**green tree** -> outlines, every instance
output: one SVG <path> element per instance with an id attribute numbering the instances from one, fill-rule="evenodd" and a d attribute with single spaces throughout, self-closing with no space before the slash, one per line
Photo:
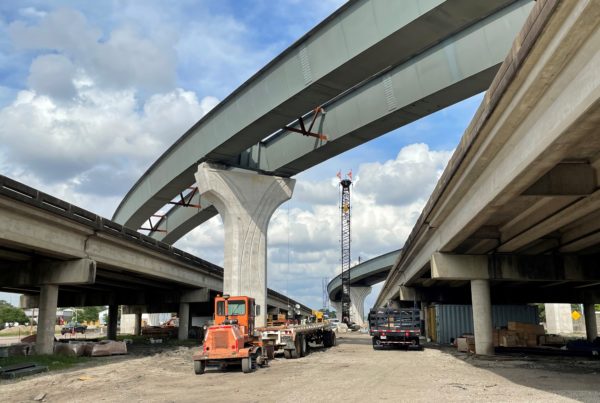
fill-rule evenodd
<path id="1" fill-rule="evenodd" d="M 82 309 L 78 309 L 77 316 L 79 321 L 81 322 L 86 321 L 90 322 L 99 320 L 99 312 L 105 309 L 101 306 L 91 306 L 89 307 L 85 307 Z"/>
<path id="2" fill-rule="evenodd" d="M 9 303 L 3 300 L 0 300 L 0 323 L 13 322 L 17 322 L 21 324 L 29 322 L 29 318 L 25 314 L 22 309 L 14 307 Z"/>

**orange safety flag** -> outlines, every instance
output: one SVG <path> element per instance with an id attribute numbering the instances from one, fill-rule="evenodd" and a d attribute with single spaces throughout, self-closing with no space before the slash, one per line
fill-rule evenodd
<path id="1" fill-rule="evenodd" d="M 350 179 L 352 182 L 352 170 L 350 170 L 347 175 Z"/>
<path id="2" fill-rule="evenodd" d="M 336 175 L 340 181 L 342 179 L 341 176 L 341 169 Z"/>

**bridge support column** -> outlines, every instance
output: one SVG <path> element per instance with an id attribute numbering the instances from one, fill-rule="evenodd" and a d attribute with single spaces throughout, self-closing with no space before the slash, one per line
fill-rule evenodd
<path id="1" fill-rule="evenodd" d="M 110 304 L 109 307 L 108 317 L 107 330 L 107 340 L 116 340 L 117 338 L 118 316 L 118 312 L 119 306 L 116 304 Z"/>
<path id="2" fill-rule="evenodd" d="M 352 311 L 351 319 L 357 324 L 361 326 L 365 324 L 364 315 L 364 302 L 366 298 L 370 293 L 373 288 L 369 286 L 367 287 L 350 287 L 351 313 Z"/>
<path id="3" fill-rule="evenodd" d="M 598 336 L 598 332 L 595 311 L 595 305 L 592 303 L 584 303 L 584 313 L 586 332 L 587 340 L 590 342 L 594 341 Z"/>
<path id="4" fill-rule="evenodd" d="M 473 279 L 471 282 L 471 292 L 473 312 L 473 318 L 476 353 L 480 355 L 494 355 L 494 350 L 492 332 L 492 314 L 490 292 L 489 280 Z"/>
<path id="5" fill-rule="evenodd" d="M 266 297 L 267 293 L 266 256 L 267 230 L 270 219 L 277 207 L 291 197 L 295 181 L 292 179 L 261 175 L 253 172 L 225 170 L 208 163 L 201 163 L 195 176 L 199 192 L 202 198 L 212 203 L 221 215 L 225 230 L 224 279 L 223 292 L 232 295 L 246 295 L 254 298 L 256 303 L 260 308 L 260 314 L 256 318 L 256 326 L 265 326 L 267 309 Z"/>
<path id="6" fill-rule="evenodd" d="M 141 307 L 136 307 L 134 313 L 135 317 L 134 322 L 134 335 L 136 336 L 140 336 L 141 334 L 142 311 Z"/>
<path id="7" fill-rule="evenodd" d="M 58 295 L 59 285 L 41 285 L 41 288 L 37 330 L 36 341 L 36 354 L 52 354 L 54 345 L 54 333 L 56 321 L 56 315 L 58 299 Z"/>
<path id="8" fill-rule="evenodd" d="M 178 315 L 179 319 L 178 340 L 188 340 L 189 330 L 190 315 L 189 312 L 189 303 L 184 302 L 180 302 Z"/>
<path id="9" fill-rule="evenodd" d="M 336 317 L 341 323 L 342 319 L 342 314 L 341 309 L 342 311 L 342 306 L 341 302 L 337 301 L 330 300 L 330 303 L 333 310 L 335 310 L 336 314 Z"/>

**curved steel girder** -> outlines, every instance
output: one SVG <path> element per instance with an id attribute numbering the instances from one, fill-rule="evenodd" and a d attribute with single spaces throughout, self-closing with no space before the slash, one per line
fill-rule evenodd
<path id="1" fill-rule="evenodd" d="M 218 105 L 191 128 L 154 163 L 127 194 L 115 212 L 112 220 L 133 228 L 139 228 L 142 223 L 192 183 L 197 164 L 202 161 L 228 162 L 237 158 L 242 152 L 308 111 L 324 103 L 383 69 L 402 63 L 511 3 L 516 0 L 490 0 L 475 3 L 471 0 L 383 1 L 357 0 L 346 4 L 263 68 Z"/>
<path id="2" fill-rule="evenodd" d="M 400 254 L 401 249 L 399 249 L 374 258 L 354 266 L 350 270 L 350 280 L 351 284 L 359 283 L 370 286 L 378 282 L 383 281 Z M 330 300 L 335 301 L 340 301 L 339 296 L 342 287 L 341 274 L 332 279 L 327 286 L 327 290 Z"/>
<path id="3" fill-rule="evenodd" d="M 401 65 L 370 81 L 327 106 L 326 114 L 317 117 L 320 132 L 327 134 L 329 138 L 327 142 L 285 131 L 260 144 L 254 152 L 254 158 L 239 162 L 239 166 L 273 172 L 287 176 L 296 174 L 336 155 L 395 129 L 487 89 L 512 43 L 514 37 L 527 17 L 531 4 L 526 0 L 506 8 L 495 15 L 483 20 L 456 36 L 438 45 L 410 61 Z M 174 242 L 189 231 L 212 217 L 193 209 L 175 206 L 168 213 L 169 233 L 157 232 L 150 234 L 153 238 L 169 243 Z"/>

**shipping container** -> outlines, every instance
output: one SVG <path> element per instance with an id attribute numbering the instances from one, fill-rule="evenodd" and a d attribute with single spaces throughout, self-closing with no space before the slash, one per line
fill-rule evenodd
<path id="1" fill-rule="evenodd" d="M 442 344 L 449 344 L 454 339 L 465 333 L 473 333 L 473 318 L 471 305 L 462 305 L 436 304 L 428 310 L 429 317 L 428 320 L 429 324 L 428 335 L 431 335 L 432 341 Z M 526 323 L 538 324 L 539 322 L 537 306 L 532 305 L 492 305 L 492 323 L 494 328 L 506 327 L 509 321 L 514 321 Z"/>

